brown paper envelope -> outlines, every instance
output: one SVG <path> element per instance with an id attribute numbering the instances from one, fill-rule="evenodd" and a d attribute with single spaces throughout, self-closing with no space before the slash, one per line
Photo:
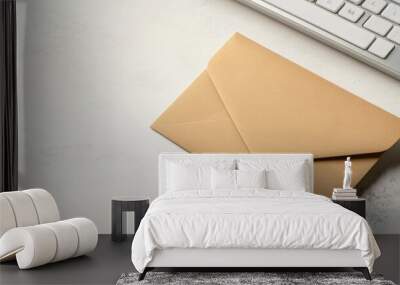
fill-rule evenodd
<path id="1" fill-rule="evenodd" d="M 207 72 L 203 72 L 183 93 L 152 125 L 152 129 L 158 132 L 189 152 L 248 152 L 248 150 L 236 129 L 210 79 Z"/>
<path id="2" fill-rule="evenodd" d="M 398 118 L 378 108 L 253 42 L 236 33 L 211 61 L 208 67 L 154 123 L 152 128 L 189 152 L 225 152 L 230 153 L 253 152 L 312 152 L 318 159 L 315 164 L 315 193 L 330 195 L 332 188 L 341 186 L 343 174 L 343 156 L 372 153 L 369 158 L 353 158 L 353 186 L 359 181 L 378 159 L 379 153 L 390 147 L 400 137 L 400 126 Z"/>
<path id="3" fill-rule="evenodd" d="M 236 33 L 212 59 L 209 64 L 207 70 L 225 106 L 241 136 L 251 152 L 311 152 L 317 157 L 332 157 L 383 152 L 392 146 L 400 136 L 400 122 L 399 118 L 367 102 L 343 89 L 240 35 Z"/>

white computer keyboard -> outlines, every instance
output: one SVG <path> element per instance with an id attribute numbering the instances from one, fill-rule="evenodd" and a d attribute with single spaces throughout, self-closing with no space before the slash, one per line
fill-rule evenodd
<path id="1" fill-rule="evenodd" d="M 254 8 L 322 41 L 349 54 L 358 59 L 399 79 L 400 79 L 400 0 L 277 0 L 237 0 Z"/>

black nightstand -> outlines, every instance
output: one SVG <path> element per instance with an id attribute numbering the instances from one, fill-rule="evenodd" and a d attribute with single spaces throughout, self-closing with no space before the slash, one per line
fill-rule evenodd
<path id="1" fill-rule="evenodd" d="M 333 202 L 340 205 L 345 208 L 356 213 L 364 218 L 366 217 L 366 200 L 362 198 L 355 198 L 357 199 L 347 200 L 342 200 L 332 199 Z"/>
<path id="2" fill-rule="evenodd" d="M 124 197 L 112 197 L 112 241 L 120 241 L 125 240 L 127 236 L 122 232 L 123 226 L 123 212 L 134 211 L 135 215 L 135 231 L 136 231 L 149 206 L 149 199 L 144 198 Z"/>

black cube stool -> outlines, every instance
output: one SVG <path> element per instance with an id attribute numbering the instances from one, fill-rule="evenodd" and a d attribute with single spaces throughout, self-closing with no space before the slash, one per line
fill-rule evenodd
<path id="1" fill-rule="evenodd" d="M 133 211 L 135 215 L 135 232 L 136 232 L 142 219 L 144 216 L 149 206 L 149 199 L 144 198 L 126 197 L 113 197 L 112 200 L 112 241 L 121 241 L 125 240 L 127 236 L 123 231 L 123 212 Z"/>

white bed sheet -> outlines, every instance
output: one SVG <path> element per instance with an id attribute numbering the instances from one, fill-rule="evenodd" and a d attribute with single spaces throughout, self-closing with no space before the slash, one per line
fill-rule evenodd
<path id="1" fill-rule="evenodd" d="M 152 259 L 155 249 L 180 248 L 248 248 L 294 249 L 358 249 L 367 266 L 372 273 L 374 260 L 380 255 L 380 251 L 369 227 L 367 222 L 360 216 L 335 204 L 325 197 L 306 192 L 257 189 L 243 189 L 236 191 L 227 190 L 218 192 L 193 190 L 167 193 L 157 198 L 151 205 L 140 225 L 132 243 L 132 261 L 136 269 L 141 273 Z"/>

